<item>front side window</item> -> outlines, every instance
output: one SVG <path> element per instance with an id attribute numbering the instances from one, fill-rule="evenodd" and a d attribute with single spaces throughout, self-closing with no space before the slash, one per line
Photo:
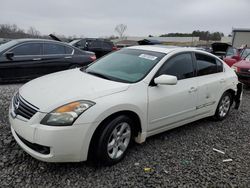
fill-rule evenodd
<path id="1" fill-rule="evenodd" d="M 200 76 L 212 74 L 219 72 L 217 70 L 217 64 L 216 59 L 207 55 L 203 54 L 196 53 L 195 55 L 197 64 L 197 76 Z"/>
<path id="2" fill-rule="evenodd" d="M 41 55 L 42 53 L 42 44 L 40 43 L 26 43 L 28 44 L 23 44 L 17 47 L 12 50 L 11 50 L 14 54 L 16 56 L 31 55 Z"/>
<path id="3" fill-rule="evenodd" d="M 150 71 L 166 54 L 162 53 L 149 51 L 145 50 L 131 49 L 123 49 L 118 51 L 104 57 L 98 60 L 86 69 L 86 72 L 97 76 L 115 81 L 123 82 L 128 83 L 132 83 L 137 82 L 145 77 Z"/>
<path id="4" fill-rule="evenodd" d="M 72 54 L 73 50 L 71 47 L 65 46 L 65 53 L 68 54 Z"/>
<path id="5" fill-rule="evenodd" d="M 65 47 L 62 45 L 50 43 L 44 43 L 44 54 L 47 55 L 52 55 L 61 54 L 65 54 Z"/>
<path id="6" fill-rule="evenodd" d="M 166 62 L 160 70 L 158 74 L 158 76 L 163 75 L 161 74 L 171 75 L 175 76 L 180 80 L 193 77 L 194 75 L 194 71 L 192 59 L 192 55 L 189 53 L 183 53 L 185 54 L 180 54 L 172 58 Z"/>

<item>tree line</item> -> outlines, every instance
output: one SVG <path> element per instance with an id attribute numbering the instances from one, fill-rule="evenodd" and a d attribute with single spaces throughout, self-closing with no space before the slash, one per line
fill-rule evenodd
<path id="1" fill-rule="evenodd" d="M 201 41 L 202 40 L 208 41 L 210 40 L 217 41 L 221 40 L 222 37 L 224 37 L 224 33 L 220 32 L 216 32 L 202 31 L 196 30 L 191 33 L 173 33 L 163 34 L 159 36 L 162 37 L 199 37 Z"/>
<path id="2" fill-rule="evenodd" d="M 41 34 L 36 28 L 32 27 L 31 27 L 27 30 L 26 31 L 18 27 L 17 25 L 13 24 L 0 24 L 0 38 L 16 39 L 19 38 L 50 38 L 49 36 L 45 35 L 41 35 Z M 202 40 L 208 41 L 209 40 L 218 41 L 225 35 L 221 32 L 216 32 L 202 31 L 196 30 L 191 33 L 173 33 L 163 34 L 159 36 L 162 37 L 199 37 L 201 41 Z M 115 30 L 122 39 L 124 35 L 125 30 L 126 32 L 127 26 L 123 24 L 120 24 L 115 27 Z M 79 38 L 75 35 L 66 37 L 66 36 L 53 33 L 56 36 L 64 41 L 69 41 L 75 38 Z M 81 36 L 82 39 L 85 36 Z"/>

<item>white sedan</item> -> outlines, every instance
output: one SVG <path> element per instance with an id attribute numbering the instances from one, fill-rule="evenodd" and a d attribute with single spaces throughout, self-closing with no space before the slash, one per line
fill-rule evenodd
<path id="1" fill-rule="evenodd" d="M 239 107 L 241 96 L 241 86 L 234 71 L 221 60 L 212 54 L 190 48 L 184 48 L 157 46 L 138 46 L 123 49 L 103 57 L 86 68 L 69 70 L 52 74 L 33 80 L 22 86 L 12 99 L 9 114 L 12 134 L 19 145 L 29 154 L 39 160 L 50 162 L 71 162 L 84 161 L 91 158 L 106 165 L 112 165 L 123 159 L 132 140 L 142 144 L 150 136 L 212 115 L 216 120 L 222 120 L 228 115 L 231 105 L 235 102 L 235 108 Z"/>

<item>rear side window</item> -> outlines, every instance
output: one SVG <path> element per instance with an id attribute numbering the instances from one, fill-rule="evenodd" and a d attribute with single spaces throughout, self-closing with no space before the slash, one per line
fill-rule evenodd
<path id="1" fill-rule="evenodd" d="M 68 54 L 72 54 L 73 50 L 71 47 L 65 46 L 65 53 Z"/>
<path id="2" fill-rule="evenodd" d="M 207 55 L 201 54 L 196 53 L 195 56 L 196 56 L 197 66 L 197 76 L 200 76 L 212 74 L 219 72 L 217 70 L 217 64 L 216 59 Z"/>
<path id="3" fill-rule="evenodd" d="M 47 55 L 52 55 L 61 54 L 65 54 L 65 47 L 62 45 L 55 44 L 51 43 L 44 43 L 44 54 Z"/>
<path id="4" fill-rule="evenodd" d="M 220 61 L 216 59 L 217 67 L 217 72 L 223 72 L 223 63 Z"/>
<path id="5" fill-rule="evenodd" d="M 102 46 L 102 42 L 100 41 L 94 40 L 90 42 L 88 40 L 88 47 L 91 48 L 101 48 Z"/>
<path id="6" fill-rule="evenodd" d="M 192 55 L 189 53 L 184 53 L 176 56 L 167 61 L 160 70 L 158 74 L 159 76 L 163 74 L 176 76 L 178 79 L 179 80 L 193 77 L 194 75 L 194 71 L 192 59 Z"/>
<path id="7" fill-rule="evenodd" d="M 107 42 L 103 42 L 103 48 L 107 50 L 112 50 L 113 45 L 111 44 L 113 43 Z"/>
<path id="8" fill-rule="evenodd" d="M 42 53 L 42 44 L 40 43 L 26 43 L 28 44 L 24 44 L 17 47 L 12 50 L 12 52 L 13 52 L 15 56 L 28 55 L 41 55 Z"/>

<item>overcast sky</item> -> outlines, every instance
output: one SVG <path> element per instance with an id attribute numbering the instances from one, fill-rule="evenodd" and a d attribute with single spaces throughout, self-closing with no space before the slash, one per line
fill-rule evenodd
<path id="1" fill-rule="evenodd" d="M 127 25 L 126 36 L 139 36 L 158 35 L 171 32 L 191 32 L 194 30 L 199 30 L 220 31 L 229 34 L 233 27 L 250 28 L 250 0 L 91 0 L 89 1 L 81 0 L 6 0 L 0 0 L 1 4 L 0 9 L 0 24 L 15 24 L 19 27 L 27 30 L 31 25 L 44 34 L 54 33 L 70 36 L 75 35 L 89 37 L 95 37 L 115 35 L 114 27 L 118 24 L 123 24 Z"/>

